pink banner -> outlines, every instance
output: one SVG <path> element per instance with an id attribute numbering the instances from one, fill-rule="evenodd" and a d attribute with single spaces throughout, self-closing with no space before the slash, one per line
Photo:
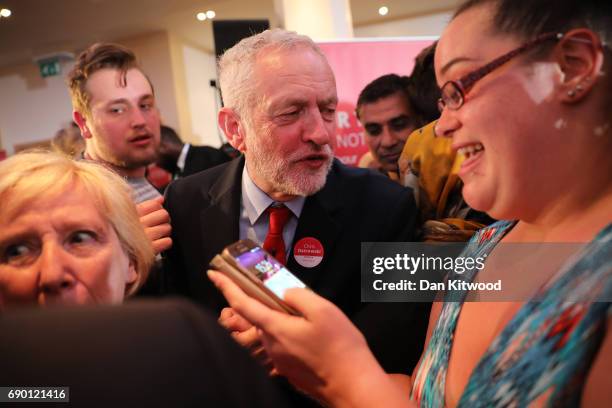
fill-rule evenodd
<path id="1" fill-rule="evenodd" d="M 363 129 L 356 118 L 355 109 L 358 96 L 362 89 L 370 82 L 380 76 L 392 73 L 400 75 L 408 75 L 412 70 L 415 58 L 421 50 L 432 43 L 433 39 L 414 38 L 416 39 L 358 40 L 319 43 L 329 62 L 335 74 L 339 100 L 337 112 L 337 139 L 336 156 L 343 162 L 348 165 L 356 166 L 361 156 L 368 151 L 363 134 Z"/>

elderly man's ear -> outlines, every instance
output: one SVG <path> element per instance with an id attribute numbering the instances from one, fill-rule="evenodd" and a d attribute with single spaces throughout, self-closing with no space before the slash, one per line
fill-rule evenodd
<path id="1" fill-rule="evenodd" d="M 242 152 L 246 152 L 245 137 L 245 133 L 246 133 L 239 116 L 235 110 L 224 106 L 219 112 L 218 117 L 218 126 L 221 128 L 230 144 L 236 149 Z"/>

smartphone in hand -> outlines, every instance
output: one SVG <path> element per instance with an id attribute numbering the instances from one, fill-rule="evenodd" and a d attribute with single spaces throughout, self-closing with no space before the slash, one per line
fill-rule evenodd
<path id="1" fill-rule="evenodd" d="M 286 290 L 292 288 L 306 288 L 305 284 L 301 281 L 276 259 L 253 241 L 247 239 L 239 241 L 226 247 L 220 255 L 216 255 L 210 263 L 211 267 L 223 273 L 231 279 L 250 296 L 255 298 L 273 309 L 298 316 L 299 313 L 286 304 L 283 299 Z"/>

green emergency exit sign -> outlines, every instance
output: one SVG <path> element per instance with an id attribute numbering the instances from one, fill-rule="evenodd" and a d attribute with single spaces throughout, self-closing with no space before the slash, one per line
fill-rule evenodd
<path id="1" fill-rule="evenodd" d="M 39 61 L 39 67 L 40 73 L 43 78 L 58 75 L 61 73 L 61 68 L 59 60 L 60 59 L 55 58 Z"/>

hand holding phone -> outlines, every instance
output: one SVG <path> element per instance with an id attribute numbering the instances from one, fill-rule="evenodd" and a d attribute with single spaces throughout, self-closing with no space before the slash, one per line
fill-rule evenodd
<path id="1" fill-rule="evenodd" d="M 241 240 L 224 248 L 220 255 L 216 255 L 211 262 L 211 266 L 223 273 L 231 279 L 250 296 L 255 298 L 273 309 L 295 315 L 300 315 L 283 301 L 285 290 L 292 288 L 306 288 L 305 284 L 296 277 L 283 265 L 271 255 L 253 241 L 249 240 Z"/>
<path id="2" fill-rule="evenodd" d="M 235 284 L 233 280 L 218 271 L 209 271 L 208 276 L 215 285 L 223 294 L 233 309 L 247 320 L 257 327 L 260 337 L 276 373 L 287 378 L 291 384 L 319 400 L 329 402 L 325 405 L 333 405 L 333 400 L 328 398 L 323 391 L 331 389 L 322 385 L 331 383 L 340 385 L 344 383 L 349 391 L 354 389 L 354 380 L 355 366 L 360 367 L 360 375 L 368 373 L 378 376 L 391 383 L 387 375 L 370 352 L 364 337 L 336 305 L 309 290 L 294 291 L 289 298 L 291 306 L 300 311 L 301 316 L 294 316 L 272 310 L 255 299 Z M 365 378 L 368 383 L 379 383 L 376 379 Z M 398 387 L 393 383 L 393 389 Z"/>

